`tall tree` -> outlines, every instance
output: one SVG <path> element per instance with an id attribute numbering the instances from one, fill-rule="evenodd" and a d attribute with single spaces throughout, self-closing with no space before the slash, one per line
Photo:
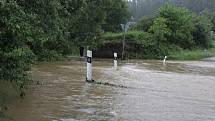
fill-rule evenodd
<path id="1" fill-rule="evenodd" d="M 168 27 L 171 31 L 171 35 L 168 37 L 168 41 L 170 41 L 175 44 L 178 45 L 183 48 L 188 49 L 192 48 L 192 46 L 194 43 L 194 42 L 193 38 L 192 33 L 194 29 L 194 24 L 192 21 L 192 15 L 190 11 L 184 8 L 175 7 L 174 5 L 168 4 L 161 8 L 159 12 L 159 16 L 164 18 L 168 21 L 166 23 Z"/>
<path id="2" fill-rule="evenodd" d="M 28 45 L 29 42 L 31 37 L 31 32 L 33 28 L 30 23 L 30 20 L 31 16 L 26 13 L 25 12 L 22 7 L 19 6 L 16 1 L 10 0 L 4 0 L 0 2 L 0 55 L 0 80 L 16 81 L 17 83 L 21 85 L 26 79 L 27 81 L 27 72 L 30 68 L 33 56 L 33 54 Z"/>
<path id="3" fill-rule="evenodd" d="M 103 0 L 105 1 L 103 7 L 104 5 L 105 16 L 106 16 L 103 26 L 102 24 L 102 28 L 104 31 L 117 32 L 121 31 L 121 25 L 119 24 L 125 24 L 127 21 L 130 15 L 128 9 L 127 2 L 126 2 L 123 0 Z"/>
<path id="4" fill-rule="evenodd" d="M 101 32 L 101 25 L 103 22 L 105 18 L 105 15 L 103 9 L 103 0 L 93 1 L 95 0 L 71 0 L 69 4 L 70 5 L 68 10 L 70 14 L 70 23 L 69 27 L 70 39 L 72 39 L 77 46 L 95 46 L 97 39 Z"/>

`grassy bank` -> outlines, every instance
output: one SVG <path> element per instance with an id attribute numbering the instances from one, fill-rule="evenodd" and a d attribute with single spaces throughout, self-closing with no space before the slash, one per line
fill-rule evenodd
<path id="1" fill-rule="evenodd" d="M 169 59 L 176 60 L 200 60 L 206 58 L 215 56 L 215 48 L 210 48 L 212 49 L 205 50 L 201 49 L 193 50 L 185 50 L 178 52 L 172 53 L 170 56 L 169 54 Z"/>

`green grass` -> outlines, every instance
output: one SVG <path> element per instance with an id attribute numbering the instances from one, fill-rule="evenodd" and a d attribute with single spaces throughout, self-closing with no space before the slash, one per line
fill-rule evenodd
<path id="1" fill-rule="evenodd" d="M 215 56 L 215 48 L 210 48 L 212 49 L 208 49 L 206 52 L 204 49 L 190 50 L 185 50 L 178 52 L 172 53 L 174 54 L 169 55 L 169 59 L 176 60 L 200 60 L 206 58 Z"/>
<path id="2" fill-rule="evenodd" d="M 122 33 L 112 33 L 108 32 L 103 34 L 102 36 L 102 40 L 106 42 L 118 42 L 122 40 L 124 36 L 124 33 L 127 40 L 128 39 L 135 39 L 136 38 L 141 34 L 143 33 L 139 31 L 129 31 L 125 33 L 120 32 Z"/>

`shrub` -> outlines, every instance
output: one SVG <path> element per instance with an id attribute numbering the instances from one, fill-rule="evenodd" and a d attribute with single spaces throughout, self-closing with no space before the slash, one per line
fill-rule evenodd
<path id="1" fill-rule="evenodd" d="M 62 54 L 61 54 L 54 50 L 50 50 L 44 49 L 42 52 L 37 55 L 37 59 L 40 61 L 56 61 L 61 59 L 62 58 Z"/>
<path id="2" fill-rule="evenodd" d="M 18 49 L 13 49 L 13 50 L 7 53 L 1 53 L 1 62 L 0 75 L 0 79 L 2 80 L 6 80 L 13 81 L 17 82 L 18 85 L 22 85 L 24 82 L 28 80 L 28 76 L 27 74 L 31 67 L 32 60 L 34 59 L 34 55 L 30 49 L 28 48 L 16 48 Z"/>
<path id="3" fill-rule="evenodd" d="M 16 1 L 1 1 L 0 4 L 0 27 L 1 25 L 0 34 L 0 80 L 15 81 L 19 85 L 23 84 L 26 80 L 28 80 L 27 72 L 30 68 L 33 61 L 34 55 L 28 46 L 29 39 L 30 38 L 31 27 L 28 20 L 29 20 L 29 16 L 27 16 L 23 9 L 18 5 Z"/>

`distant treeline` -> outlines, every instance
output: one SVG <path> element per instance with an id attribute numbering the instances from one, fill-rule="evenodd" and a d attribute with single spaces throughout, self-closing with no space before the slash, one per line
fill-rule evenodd
<path id="1" fill-rule="evenodd" d="M 207 10 L 211 11 L 215 11 L 215 0 L 127 0 L 131 2 L 129 2 L 129 7 L 132 14 L 136 20 L 137 20 L 142 17 L 142 16 L 155 14 L 159 9 L 161 6 L 167 3 L 170 3 L 175 5 L 179 7 L 184 7 L 190 9 L 192 11 L 198 13 L 196 14 L 201 14 L 201 12 L 207 9 Z"/>

